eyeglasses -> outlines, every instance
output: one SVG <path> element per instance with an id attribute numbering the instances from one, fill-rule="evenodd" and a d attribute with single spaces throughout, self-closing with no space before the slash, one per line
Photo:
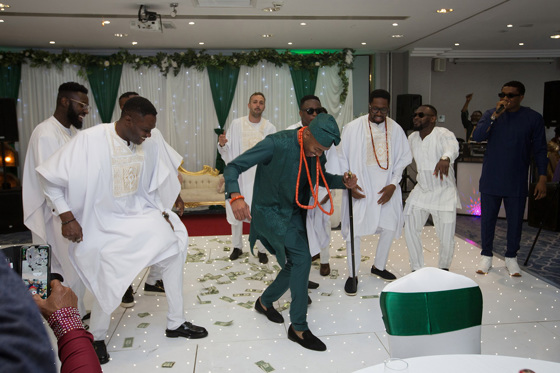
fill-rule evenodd
<path id="1" fill-rule="evenodd" d="M 502 92 L 498 94 L 499 98 L 503 98 L 506 97 L 511 99 L 512 98 L 516 97 L 521 96 L 521 94 L 517 94 L 507 93 L 507 94 Z"/>
<path id="2" fill-rule="evenodd" d="M 328 113 L 326 109 L 324 107 L 320 107 L 315 109 L 314 108 L 302 109 L 309 115 L 313 115 L 313 113 L 317 113 L 317 115 L 321 113 Z"/>
<path id="3" fill-rule="evenodd" d="M 369 108 L 370 112 L 372 113 L 379 112 L 383 114 L 387 114 L 389 110 L 388 108 L 370 107 Z"/>
<path id="4" fill-rule="evenodd" d="M 81 105 L 82 109 L 84 109 L 88 111 L 91 110 L 91 106 L 87 104 L 77 100 L 69 98 L 69 100 L 70 100 L 77 103 Z"/>
<path id="5" fill-rule="evenodd" d="M 431 114 L 426 114 L 422 112 L 417 112 L 419 113 L 413 113 L 412 117 L 415 118 L 413 117 L 419 116 L 417 117 L 422 118 L 426 116 L 434 116 Z"/>

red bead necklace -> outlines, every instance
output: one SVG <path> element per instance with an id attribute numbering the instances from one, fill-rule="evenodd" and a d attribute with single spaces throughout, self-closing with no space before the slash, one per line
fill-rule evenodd
<path id="1" fill-rule="evenodd" d="M 370 133 L 373 150 L 375 157 L 376 160 L 378 165 L 381 169 L 386 170 L 389 168 L 389 153 L 388 138 L 387 123 L 385 119 L 385 126 L 386 144 L 387 162 L 387 166 L 385 167 L 381 166 L 381 165 L 378 159 L 376 151 L 372 133 L 371 126 L 368 120 L 368 126 Z"/>

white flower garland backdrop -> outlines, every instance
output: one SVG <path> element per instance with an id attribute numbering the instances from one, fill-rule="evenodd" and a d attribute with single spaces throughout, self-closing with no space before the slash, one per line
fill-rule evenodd
<path id="1" fill-rule="evenodd" d="M 158 110 L 157 127 L 171 146 L 177 150 L 184 158 L 184 168 L 191 171 L 201 170 L 203 165 L 215 165 L 217 137 L 213 129 L 219 127 L 211 93 L 207 70 L 199 71 L 194 68 L 182 69 L 178 75 L 168 74 L 166 78 L 157 67 L 134 69 L 126 63 L 123 67 L 119 90 L 119 95 L 127 91 L 134 91 L 149 99 Z M 23 63 L 20 91 L 18 101 L 18 114 L 20 166 L 23 165 L 29 139 L 36 125 L 52 115 L 55 109 L 58 86 L 64 82 L 75 81 L 87 87 L 91 111 L 84 121 L 84 129 L 97 124 L 101 121 L 88 81 L 78 75 L 79 67 L 75 65 L 64 65 L 64 69 L 33 67 Z M 252 93 L 259 91 L 266 95 L 266 108 L 263 116 L 270 120 L 280 131 L 299 120 L 298 105 L 290 73 L 287 66 L 278 67 L 271 63 L 263 62 L 253 67 L 242 66 L 232 104 L 226 123 L 226 128 L 233 119 L 247 115 L 247 105 L 249 97 Z M 352 70 L 346 71 L 350 84 L 345 105 L 340 104 L 339 96 L 342 89 L 342 83 L 338 75 L 338 66 L 319 68 L 315 93 L 320 98 L 323 105 L 336 119 L 340 128 L 353 119 Z M 113 120 L 118 119 L 121 113 L 117 103 L 113 113 Z"/>

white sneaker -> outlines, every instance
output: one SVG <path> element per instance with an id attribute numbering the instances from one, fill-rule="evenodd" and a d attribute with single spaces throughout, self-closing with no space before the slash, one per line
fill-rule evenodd
<path id="1" fill-rule="evenodd" d="M 518 264 L 517 259 L 516 257 L 512 258 L 505 257 L 505 263 L 510 276 L 515 277 L 521 277 L 521 270 Z"/>
<path id="2" fill-rule="evenodd" d="M 483 255 L 477 269 L 476 273 L 481 274 L 487 274 L 492 266 L 492 258 L 494 257 L 489 256 L 485 256 Z"/>

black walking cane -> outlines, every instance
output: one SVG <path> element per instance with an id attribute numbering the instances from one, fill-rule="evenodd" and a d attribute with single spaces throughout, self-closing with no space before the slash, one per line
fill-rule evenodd
<path id="1" fill-rule="evenodd" d="M 354 238 L 353 215 L 353 211 L 352 190 L 348 188 L 347 190 L 348 194 L 349 217 L 350 226 L 351 244 L 351 251 L 352 273 L 355 276 L 350 276 L 355 278 L 355 285 L 357 288 L 357 276 L 355 268 L 355 259 Z M 349 178 L 352 178 L 352 172 L 348 171 Z"/>

